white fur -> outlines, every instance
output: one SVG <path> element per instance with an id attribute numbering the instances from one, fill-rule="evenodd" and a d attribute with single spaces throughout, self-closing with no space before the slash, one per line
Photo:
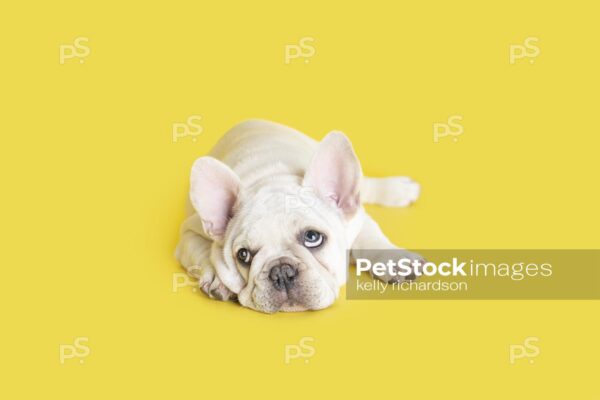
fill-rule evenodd
<path id="1" fill-rule="evenodd" d="M 360 165 L 349 141 L 341 132 L 331 132 L 320 143 L 288 127 L 267 121 L 252 120 L 236 125 L 216 145 L 208 157 L 199 158 L 192 167 L 190 197 L 194 209 L 181 227 L 182 236 L 176 251 L 177 260 L 198 280 L 200 288 L 210 296 L 223 300 L 236 298 L 244 306 L 265 312 L 294 311 L 325 308 L 333 303 L 346 279 L 346 252 L 350 249 L 353 257 L 360 254 L 361 249 L 386 249 L 395 248 L 361 206 L 360 201 L 392 206 L 406 206 L 417 199 L 419 186 L 407 178 L 363 178 Z M 268 278 L 268 267 L 284 259 L 298 267 L 299 281 L 292 292 L 274 290 Z M 298 239 L 298 234 L 309 227 L 326 234 L 326 243 L 317 250 L 306 249 Z M 250 268 L 236 262 L 236 250 L 242 247 L 256 250 Z M 411 257 L 419 256 L 406 252 Z"/>

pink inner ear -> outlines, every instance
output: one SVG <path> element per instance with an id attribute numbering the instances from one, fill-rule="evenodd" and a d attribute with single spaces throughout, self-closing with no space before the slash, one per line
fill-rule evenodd
<path id="1" fill-rule="evenodd" d="M 205 232 L 211 236 L 218 238 L 224 235 L 229 221 L 231 217 L 233 207 L 236 201 L 239 188 L 239 179 L 231 169 L 219 161 L 208 157 L 203 157 L 196 161 L 192 170 L 190 196 L 193 206 L 200 216 L 202 221 Z"/>
<path id="2" fill-rule="evenodd" d="M 236 198 L 236 194 L 229 190 L 223 187 L 219 187 L 212 191 L 213 195 L 201 202 L 203 203 L 201 218 L 206 232 L 215 236 L 221 236 L 225 233 L 227 225 L 231 217 L 231 211 L 235 203 Z M 203 186 L 208 189 L 211 186 L 208 184 Z"/>
<path id="3" fill-rule="evenodd" d="M 323 196 L 332 200 L 336 206 L 342 210 L 345 214 L 350 215 L 356 212 L 360 204 L 359 195 L 360 180 L 362 175 L 360 165 L 349 141 L 343 134 L 335 132 L 326 136 L 321 143 L 305 175 L 304 184 L 313 187 Z"/>

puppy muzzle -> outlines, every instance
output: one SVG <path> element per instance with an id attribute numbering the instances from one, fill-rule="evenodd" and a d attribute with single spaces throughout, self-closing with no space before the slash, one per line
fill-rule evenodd
<path id="1" fill-rule="evenodd" d="M 298 268 L 296 266 L 288 264 L 279 264 L 281 265 L 276 265 L 270 268 L 268 276 L 274 288 L 279 291 L 288 291 L 293 288 L 297 278 L 299 274 Z"/>

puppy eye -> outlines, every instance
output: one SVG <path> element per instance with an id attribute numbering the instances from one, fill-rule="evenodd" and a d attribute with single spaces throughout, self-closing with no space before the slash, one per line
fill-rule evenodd
<path id="1" fill-rule="evenodd" d="M 310 248 L 316 248 L 320 246 L 323 242 L 324 240 L 324 235 L 314 230 L 309 230 L 304 233 L 303 238 L 303 243 L 305 247 Z"/>
<path id="2" fill-rule="evenodd" d="M 238 250 L 237 255 L 238 260 L 242 263 L 246 265 L 249 265 L 252 259 L 252 255 L 251 255 L 250 251 L 244 248 L 242 248 Z"/>

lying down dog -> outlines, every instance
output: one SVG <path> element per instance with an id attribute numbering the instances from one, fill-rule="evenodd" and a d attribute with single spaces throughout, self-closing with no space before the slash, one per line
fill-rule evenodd
<path id="1" fill-rule="evenodd" d="M 376 223 L 365 211 L 361 203 L 371 203 L 389 206 L 407 206 L 418 198 L 419 185 L 404 177 L 376 178 L 363 177 L 360 164 L 349 140 L 342 132 L 331 132 L 318 142 L 289 127 L 266 121 L 252 120 L 238 124 L 224 135 L 209 155 L 196 160 L 191 171 L 190 214 L 181 227 L 181 237 L 176 250 L 176 257 L 189 274 L 198 279 L 201 290 L 211 297 L 225 301 L 236 300 L 243 306 L 263 312 L 318 310 L 330 306 L 338 296 L 339 290 L 346 280 L 348 249 L 351 260 L 360 256 L 362 249 L 398 249 L 387 238 Z M 416 254 L 404 250 L 403 257 L 411 259 L 421 258 Z M 377 276 L 384 281 L 399 280 L 397 276 Z"/>

